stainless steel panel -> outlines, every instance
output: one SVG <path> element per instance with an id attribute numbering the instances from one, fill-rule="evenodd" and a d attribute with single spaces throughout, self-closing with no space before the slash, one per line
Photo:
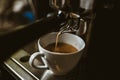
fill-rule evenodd
<path id="1" fill-rule="evenodd" d="M 29 64 L 28 61 L 29 59 L 25 61 L 23 59 L 23 61 L 20 59 L 28 56 L 29 58 L 30 54 L 23 50 L 20 50 L 18 51 L 11 56 L 11 58 L 10 58 L 4 62 L 4 63 L 9 70 L 10 70 L 17 76 L 22 80 L 40 80 L 41 77 L 44 71 L 44 70 L 32 68 Z M 43 63 L 37 62 L 35 63 L 39 63 L 41 64 Z"/>

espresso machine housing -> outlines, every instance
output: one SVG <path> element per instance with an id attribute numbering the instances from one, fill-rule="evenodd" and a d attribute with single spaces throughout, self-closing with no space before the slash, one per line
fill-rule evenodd
<path id="1" fill-rule="evenodd" d="M 37 1 L 29 0 L 30 4 L 31 3 L 33 11 L 36 16 L 36 19 L 38 19 L 42 17 L 43 16 L 48 16 L 56 14 L 57 16 L 64 15 L 63 18 L 64 16 L 65 21 L 63 22 L 59 25 L 61 27 L 57 30 L 60 31 L 64 32 L 62 33 L 66 32 L 70 32 L 74 33 L 79 36 L 83 38 L 86 43 L 86 49 L 87 49 L 90 39 L 92 29 L 93 25 L 93 20 L 95 19 L 96 13 L 94 11 L 96 10 L 94 10 L 96 5 L 94 4 L 96 3 L 95 0 L 75 0 L 77 1 L 69 0 L 49 0 L 43 3 L 43 2 L 39 0 Z M 43 5 L 44 4 L 46 5 Z"/>
<path id="2" fill-rule="evenodd" d="M 118 53 L 119 49 L 116 47 L 118 44 L 118 31 L 119 19 L 120 1 L 118 0 L 28 0 L 36 19 L 33 23 L 26 25 L 19 29 L 19 28 L 6 32 L 0 32 L 0 55 L 0 59 L 1 65 L 3 65 L 3 61 L 9 58 L 15 51 L 19 49 L 23 46 L 33 41 L 43 35 L 49 32 L 54 31 L 58 31 L 65 28 L 66 29 L 62 31 L 68 31 L 72 32 L 72 30 L 74 34 L 78 35 L 83 38 L 86 43 L 85 55 L 84 55 L 82 60 L 80 61 L 76 67 L 75 71 L 76 75 L 71 75 L 76 77 L 76 80 L 78 79 L 85 80 L 91 80 L 89 79 L 96 80 L 102 80 L 113 79 L 117 78 L 117 74 L 114 75 L 115 72 L 116 74 L 117 68 L 115 63 L 117 58 L 115 57 L 118 56 L 114 53 Z M 70 20 L 70 27 L 65 26 Z M 75 26 L 76 27 L 72 27 L 72 22 Z M 0 76 L 2 73 L 2 71 L 0 71 Z M 3 77 L 6 77 L 6 75 L 2 75 Z M 5 67 L 0 67 L 1 69 Z M 43 29 L 42 25 L 43 26 L 45 27 Z M 113 53 L 114 54 L 116 55 L 114 57 Z"/>

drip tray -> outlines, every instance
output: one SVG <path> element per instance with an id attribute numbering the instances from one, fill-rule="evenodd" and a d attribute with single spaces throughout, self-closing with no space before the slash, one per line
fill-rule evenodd
<path id="1" fill-rule="evenodd" d="M 40 69 L 36 69 L 31 67 L 28 62 L 29 60 L 30 54 L 28 53 L 24 50 L 20 50 L 18 51 L 12 55 L 9 59 L 4 62 L 5 66 L 6 68 L 7 66 L 7 70 L 11 72 L 12 70 L 12 74 L 13 73 L 15 77 L 19 78 L 21 80 L 40 80 L 41 77 L 44 71 L 45 70 Z M 43 64 L 40 62 L 40 61 L 36 63 L 38 64 Z M 36 61 L 38 61 L 37 59 Z"/>

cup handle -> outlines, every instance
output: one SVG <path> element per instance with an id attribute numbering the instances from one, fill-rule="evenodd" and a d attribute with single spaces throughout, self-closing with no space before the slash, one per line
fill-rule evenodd
<path id="1" fill-rule="evenodd" d="M 44 54 L 39 52 L 36 52 L 34 53 L 30 56 L 29 61 L 30 66 L 31 66 L 38 69 L 48 69 L 48 67 L 46 59 L 44 58 Z M 40 56 L 44 64 L 45 65 L 35 65 L 35 63 L 34 63 L 37 56 Z"/>

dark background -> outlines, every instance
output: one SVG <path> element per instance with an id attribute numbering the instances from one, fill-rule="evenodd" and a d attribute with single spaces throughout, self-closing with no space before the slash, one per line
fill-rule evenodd
<path id="1" fill-rule="evenodd" d="M 83 69 L 81 70 L 80 68 L 80 75 L 78 74 L 77 76 L 80 78 L 77 80 L 107 80 L 111 79 L 114 80 L 118 80 L 119 75 L 118 71 L 119 67 L 118 68 L 119 62 L 119 40 L 120 42 L 119 38 L 120 30 L 119 32 L 120 20 L 120 1 L 118 0 L 96 0 L 95 10 L 94 12 L 96 13 L 96 17 L 94 21 L 92 33 L 89 49 L 88 48 L 88 52 L 86 55 L 78 65 L 78 69 L 79 71 L 79 67 Z M 36 2 L 34 2 L 36 6 L 35 6 L 37 18 L 39 18 L 46 15 L 47 13 L 52 11 L 50 7 L 46 3 L 49 0 L 45 0 L 46 2 L 44 2 L 40 0 L 33 0 Z M 1 79 L 6 80 L 10 80 L 8 79 L 4 79 L 2 78 L 7 76 L 3 74 Z M 40 5 L 39 3 L 40 1 Z"/>
<path id="2" fill-rule="evenodd" d="M 88 57 L 87 61 L 88 63 L 87 67 L 88 71 L 88 77 L 90 77 L 86 80 L 94 79 L 92 80 L 110 80 L 108 79 L 114 80 L 118 79 L 119 75 L 118 72 L 119 66 L 118 68 L 119 62 L 119 52 L 120 54 L 119 47 L 119 37 L 120 39 L 119 33 L 120 27 L 119 29 L 120 23 L 120 1 L 118 0 L 99 0 L 98 2 L 97 0 L 96 10 L 95 8 L 96 13 L 96 17 L 94 25 L 94 29 L 93 29 L 91 41 L 88 53 Z"/>

